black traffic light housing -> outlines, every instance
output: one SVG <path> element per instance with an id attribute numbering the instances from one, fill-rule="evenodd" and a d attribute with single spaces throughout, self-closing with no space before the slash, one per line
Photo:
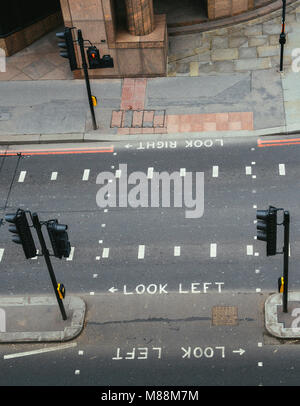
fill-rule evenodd
<path id="1" fill-rule="evenodd" d="M 5 214 L 5 220 L 9 223 L 13 223 L 9 227 L 9 231 L 14 234 L 12 241 L 18 244 L 21 244 L 23 248 L 25 256 L 27 259 L 35 257 L 37 254 L 35 243 L 33 239 L 29 224 L 26 216 L 26 212 L 24 210 L 18 209 L 16 213 L 10 214 Z"/>
<path id="2" fill-rule="evenodd" d="M 75 51 L 71 28 L 65 27 L 63 32 L 59 32 L 55 34 L 58 38 L 63 40 L 64 41 L 58 43 L 58 46 L 62 49 L 60 53 L 60 56 L 69 59 L 70 67 L 71 71 L 78 69 L 77 64 Z"/>
<path id="3" fill-rule="evenodd" d="M 90 46 L 87 50 L 87 55 L 90 69 L 94 69 L 99 68 L 101 64 L 101 60 L 99 51 L 96 46 Z"/>
<path id="4" fill-rule="evenodd" d="M 70 254 L 71 248 L 69 240 L 67 231 L 68 227 L 67 225 L 59 224 L 57 220 L 51 220 L 47 222 L 47 228 L 52 247 L 54 256 L 61 259 L 63 257 L 67 258 Z"/>
<path id="5" fill-rule="evenodd" d="M 114 67 L 113 58 L 109 55 L 103 55 L 102 59 L 100 56 L 100 53 L 96 46 L 90 46 L 87 50 L 87 55 L 90 69 L 108 68 L 112 68 Z"/>
<path id="6" fill-rule="evenodd" d="M 277 245 L 277 209 L 270 205 L 268 210 L 257 210 L 257 216 L 256 214 L 257 222 L 257 239 L 261 241 L 265 241 L 267 244 L 266 248 L 266 252 L 267 256 L 276 255 L 277 251 L 276 249 Z"/>

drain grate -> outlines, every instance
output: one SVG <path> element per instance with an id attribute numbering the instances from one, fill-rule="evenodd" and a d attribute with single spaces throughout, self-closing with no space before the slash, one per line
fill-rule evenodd
<path id="1" fill-rule="evenodd" d="M 157 128 L 157 129 L 166 127 L 166 110 L 116 110 L 118 111 L 113 111 L 111 121 L 111 128 Z"/>
<path id="2" fill-rule="evenodd" d="M 238 310 L 237 306 L 213 306 L 212 311 L 212 325 L 219 326 L 227 325 L 231 325 L 231 326 L 239 324 L 238 323 Z"/>

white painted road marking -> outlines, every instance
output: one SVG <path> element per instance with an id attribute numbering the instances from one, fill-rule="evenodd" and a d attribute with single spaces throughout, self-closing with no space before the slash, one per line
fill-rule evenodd
<path id="1" fill-rule="evenodd" d="M 0 308 L 0 332 L 6 332 L 6 314 L 4 309 Z"/>
<path id="2" fill-rule="evenodd" d="M 51 176 L 51 180 L 57 180 L 57 178 L 58 172 L 52 172 Z"/>
<path id="3" fill-rule="evenodd" d="M 102 257 L 103 258 L 108 258 L 109 256 L 109 248 L 103 248 Z"/>
<path id="4" fill-rule="evenodd" d="M 180 256 L 181 251 L 181 247 L 179 246 L 175 246 L 174 249 L 174 256 Z"/>
<path id="5" fill-rule="evenodd" d="M 247 245 L 247 255 L 253 255 L 253 245 Z"/>
<path id="6" fill-rule="evenodd" d="M 145 245 L 139 245 L 138 252 L 138 259 L 143 259 L 145 255 Z"/>
<path id="7" fill-rule="evenodd" d="M 216 257 L 217 255 L 217 245 L 216 243 L 212 243 L 211 245 L 210 243 L 210 257 Z"/>
<path id="8" fill-rule="evenodd" d="M 212 177 L 218 177 L 219 171 L 219 167 L 217 166 L 213 166 L 212 173 Z"/>
<path id="9" fill-rule="evenodd" d="M 185 177 L 186 175 L 186 168 L 180 168 L 180 175 L 181 177 Z"/>
<path id="10" fill-rule="evenodd" d="M 70 254 L 68 258 L 65 259 L 68 261 L 74 260 L 73 259 L 75 247 L 71 247 L 71 249 Z"/>
<path id="11" fill-rule="evenodd" d="M 247 166 L 245 167 L 246 175 L 251 175 L 252 173 L 252 167 L 251 166 Z"/>
<path id="12" fill-rule="evenodd" d="M 77 343 L 68 343 L 70 344 L 65 344 L 58 346 L 46 348 L 24 352 L 5 355 L 4 355 L 3 359 L 9 359 L 21 357 L 38 354 L 54 351 L 62 350 L 65 349 L 75 347 L 77 346 Z"/>
<path id="13" fill-rule="evenodd" d="M 153 177 L 153 172 L 154 168 L 153 167 L 149 167 L 147 173 L 147 177 L 148 179 L 152 179 Z"/>
<path id="14" fill-rule="evenodd" d="M 18 182 L 24 182 L 25 178 L 27 172 L 25 171 L 21 171 L 19 177 Z"/>
<path id="15" fill-rule="evenodd" d="M 1 263 L 4 252 L 4 248 L 0 248 L 0 261 Z"/>
<path id="16" fill-rule="evenodd" d="M 285 164 L 279 164 L 279 175 L 281 176 L 285 176 L 286 172 L 285 171 Z"/>
<path id="17" fill-rule="evenodd" d="M 121 176 L 121 170 L 119 169 L 117 170 L 116 170 L 115 174 L 115 178 L 120 178 Z"/>
<path id="18" fill-rule="evenodd" d="M 82 179 L 83 181 L 87 181 L 89 178 L 90 173 L 90 169 L 85 169 L 83 175 Z"/>

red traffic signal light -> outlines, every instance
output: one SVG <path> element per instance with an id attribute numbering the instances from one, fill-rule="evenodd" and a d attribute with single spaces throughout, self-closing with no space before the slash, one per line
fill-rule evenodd
<path id="1" fill-rule="evenodd" d="M 101 64 L 101 60 L 99 50 L 94 46 L 90 46 L 87 50 L 87 55 L 89 64 L 89 68 L 92 69 L 100 68 Z"/>
<path id="2" fill-rule="evenodd" d="M 112 59 L 110 55 L 103 55 L 102 59 L 100 56 L 100 53 L 96 46 L 91 46 L 87 49 L 87 53 L 89 65 L 90 70 L 91 69 L 108 68 L 112 68 L 114 67 L 113 58 Z"/>

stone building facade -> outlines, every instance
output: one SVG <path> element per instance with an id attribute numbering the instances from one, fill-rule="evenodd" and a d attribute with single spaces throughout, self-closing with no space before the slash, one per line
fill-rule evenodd
<path id="1" fill-rule="evenodd" d="M 48 32 L 63 24 L 67 27 L 75 27 L 82 30 L 83 38 L 99 48 L 101 56 L 108 54 L 113 58 L 114 68 L 96 69 L 90 70 L 90 76 L 95 78 L 112 77 L 138 77 L 165 76 L 167 72 L 168 39 L 167 20 L 174 11 L 178 14 L 182 13 L 182 18 L 185 18 L 186 5 L 192 10 L 200 10 L 207 20 L 212 20 L 234 16 L 252 9 L 256 0 L 42 0 L 5 0 L 5 8 L 1 7 L 0 24 L 0 47 L 8 57 L 18 52 L 32 43 Z M 73 72 L 75 78 L 82 78 L 82 68 Z M 80 51 L 76 48 L 78 66 L 81 67 Z M 191 11 L 192 19 L 200 19 L 196 12 Z M 74 30 L 74 39 L 76 39 L 76 30 Z"/>
<path id="2" fill-rule="evenodd" d="M 165 76 L 167 71 L 168 36 L 167 31 L 166 15 L 162 14 L 154 15 L 153 0 L 60 0 L 64 22 L 65 26 L 76 27 L 82 30 L 83 36 L 99 49 L 101 56 L 108 54 L 114 59 L 114 68 L 94 69 L 90 71 L 90 76 L 94 78 L 113 77 L 142 77 Z M 254 7 L 254 0 L 201 0 L 205 2 L 208 19 L 214 19 L 231 16 L 247 11 Z M 82 70 L 78 69 L 74 74 L 75 78 L 82 78 Z M 80 54 L 77 49 L 77 60 L 80 67 Z"/>

